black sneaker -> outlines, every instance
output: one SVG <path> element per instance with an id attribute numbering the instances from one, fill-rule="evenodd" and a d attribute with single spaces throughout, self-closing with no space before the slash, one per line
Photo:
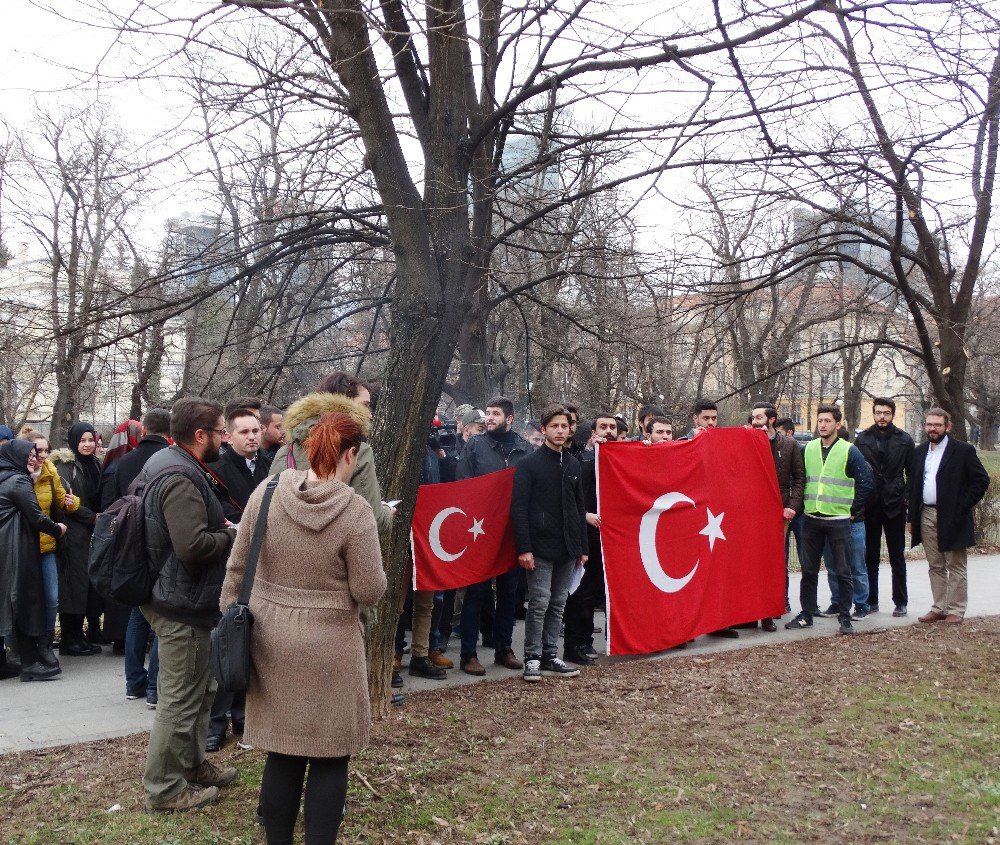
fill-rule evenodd
<path id="1" fill-rule="evenodd" d="M 564 649 L 563 660 L 567 662 L 585 666 L 596 664 L 596 658 L 591 658 L 580 648 L 571 648 Z"/>
<path id="2" fill-rule="evenodd" d="M 593 660 L 595 660 L 601 655 L 597 652 L 590 643 L 579 648 L 580 653 L 585 655 Z"/>
<path id="3" fill-rule="evenodd" d="M 839 634 L 846 635 L 851 635 L 855 633 L 850 618 L 844 618 L 840 620 Z"/>
<path id="4" fill-rule="evenodd" d="M 425 656 L 421 657 L 411 656 L 409 667 L 408 674 L 412 676 L 436 680 L 441 680 L 446 679 L 447 673 L 445 669 L 436 666 Z"/>
<path id="5" fill-rule="evenodd" d="M 785 629 L 790 630 L 804 629 L 813 627 L 812 619 L 801 613 L 784 625 Z"/>
<path id="6" fill-rule="evenodd" d="M 858 621 L 866 619 L 868 615 L 868 611 L 862 607 L 856 607 L 851 617 L 854 620 Z"/>
<path id="7" fill-rule="evenodd" d="M 579 669 L 569 666 L 567 663 L 555 656 L 541 658 L 540 669 L 543 674 L 549 674 L 568 678 L 577 676 L 581 673 Z"/>
<path id="8" fill-rule="evenodd" d="M 839 615 L 839 608 L 837 605 L 831 604 L 825 611 L 817 610 L 814 615 L 822 618 L 826 618 Z"/>
<path id="9" fill-rule="evenodd" d="M 897 618 L 904 617 L 908 616 L 908 610 L 906 605 L 897 605 L 893 611 L 892 616 Z"/>
<path id="10" fill-rule="evenodd" d="M 879 613 L 879 607 L 878 603 L 869 603 L 868 610 L 869 614 L 875 614 Z"/>

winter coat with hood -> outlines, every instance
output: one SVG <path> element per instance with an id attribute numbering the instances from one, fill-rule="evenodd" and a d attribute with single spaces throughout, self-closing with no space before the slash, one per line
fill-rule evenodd
<path id="1" fill-rule="evenodd" d="M 321 392 L 309 394 L 293 403 L 288 409 L 283 419 L 283 428 L 286 434 L 286 444 L 279 449 L 270 468 L 270 475 L 274 475 L 287 468 L 308 469 L 309 463 L 304 444 L 312 428 L 326 413 L 345 413 L 361 426 L 367 436 L 369 429 L 369 416 L 366 408 L 344 395 Z M 350 487 L 371 506 L 380 532 L 386 530 L 391 526 L 392 512 L 382 505 L 382 495 L 375 469 L 373 451 L 367 443 L 362 443 L 359 447 L 356 468 L 350 480 Z"/>
<path id="2" fill-rule="evenodd" d="M 80 501 L 78 497 L 73 496 L 73 504 L 67 507 L 64 503 L 66 491 L 53 463 L 49 460 L 45 460 L 42 464 L 37 478 L 34 479 L 34 488 L 37 500 L 42 511 L 46 516 L 55 520 L 61 514 L 73 514 L 79 509 Z M 43 554 L 55 552 L 57 547 L 57 539 L 43 532 L 40 536 L 40 552 Z M 56 517 L 52 516 L 55 510 Z"/>
<path id="3" fill-rule="evenodd" d="M 246 697 L 245 742 L 263 750 L 298 756 L 335 757 L 355 754 L 369 741 L 370 717 L 364 639 L 359 607 L 376 603 L 385 592 L 387 581 L 382 565 L 376 523 L 369 504 L 346 484 L 333 479 L 307 487 L 305 470 L 284 470 L 274 493 L 250 599 L 254 621 L 251 646 L 252 670 Z M 220 605 L 224 609 L 236 599 L 243 581 L 249 549 L 267 485 L 257 487 L 247 504 L 229 560 Z"/>
<path id="4" fill-rule="evenodd" d="M 43 582 L 39 560 L 39 531 L 58 538 L 61 534 L 61 528 L 43 513 L 38 504 L 27 462 L 34 447 L 33 443 L 21 440 L 12 440 L 0 446 L 0 551 L 0 635 L 5 635 L 13 630 L 15 622 L 22 633 L 28 636 L 41 636 L 45 631 Z"/>
<path id="5" fill-rule="evenodd" d="M 67 492 L 71 492 L 79 500 L 79 507 L 66 517 L 67 532 L 59 548 L 59 612 L 67 614 L 92 614 L 98 611 L 91 591 L 88 570 L 89 545 L 97 515 L 100 509 L 100 464 L 94 459 L 97 476 L 72 449 L 61 449 L 52 453 L 51 458 Z"/>

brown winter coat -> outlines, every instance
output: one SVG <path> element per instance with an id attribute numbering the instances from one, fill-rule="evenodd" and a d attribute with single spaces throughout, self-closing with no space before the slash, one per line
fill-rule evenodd
<path id="1" fill-rule="evenodd" d="M 334 480 L 303 490 L 306 471 L 285 470 L 274 494 L 250 603 L 254 618 L 251 649 L 253 667 L 246 699 L 245 741 L 257 748 L 295 756 L 336 757 L 356 754 L 367 744 L 371 730 L 364 639 L 358 606 L 377 603 L 386 588 L 375 520 L 368 504 L 347 485 Z M 243 579 L 248 551 L 266 485 L 260 485 L 252 495 L 245 510 L 228 563 L 220 607 L 224 609 L 236 599 Z"/>

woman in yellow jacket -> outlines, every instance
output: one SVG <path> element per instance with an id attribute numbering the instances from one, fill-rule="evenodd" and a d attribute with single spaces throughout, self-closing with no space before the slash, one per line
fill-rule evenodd
<path id="1" fill-rule="evenodd" d="M 49 460 L 50 446 L 47 438 L 38 432 L 24 428 L 18 438 L 34 442 L 39 460 L 39 465 L 32 473 L 36 498 L 43 513 L 54 520 L 53 510 L 58 508 L 65 513 L 72 513 L 80 507 L 80 500 L 70 492 L 66 491 L 53 463 Z M 58 575 L 55 538 L 43 533 L 40 537 L 40 565 L 42 571 L 45 595 L 45 614 L 47 635 L 39 640 L 38 645 L 41 663 L 51 666 L 59 666 L 52 647 L 58 604 Z"/>

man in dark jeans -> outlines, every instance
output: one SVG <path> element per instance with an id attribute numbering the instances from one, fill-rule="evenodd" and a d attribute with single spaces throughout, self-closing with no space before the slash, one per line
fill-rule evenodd
<path id="1" fill-rule="evenodd" d="M 581 465 L 566 449 L 570 434 L 570 413 L 565 406 L 552 406 L 542 414 L 541 419 L 545 442 L 539 449 L 519 462 L 516 467 L 510 511 L 519 563 L 528 572 L 528 608 L 525 623 L 525 656 L 523 676 L 525 681 L 534 682 L 541 680 L 542 672 L 565 677 L 576 677 L 580 672 L 558 658 L 558 638 L 569 587 L 576 566 L 584 566 L 587 560 L 586 510 L 581 481 Z"/>
<path id="2" fill-rule="evenodd" d="M 818 615 L 817 586 L 821 557 L 825 543 L 829 542 L 839 583 L 839 621 L 841 634 L 854 634 L 851 618 L 853 592 L 853 580 L 850 562 L 851 523 L 853 518 L 861 514 L 874 487 L 870 469 L 858 448 L 837 436 L 842 422 L 842 412 L 837 405 L 820 405 L 817 412 L 817 430 L 820 437 L 807 443 L 804 455 L 806 476 L 804 511 L 802 575 L 800 587 L 801 612 L 784 627 L 791 630 L 813 627 L 813 616 Z"/>
<path id="3" fill-rule="evenodd" d="M 594 618 L 595 609 L 604 596 L 604 572 L 600 536 L 600 518 L 597 513 L 596 470 L 596 454 L 594 448 L 588 448 L 581 456 L 582 482 L 587 511 L 586 515 L 589 556 L 581 582 L 576 590 L 568 597 L 564 613 L 565 624 L 564 661 L 583 665 L 590 665 L 596 662 L 599 653 L 593 648 Z M 619 439 L 617 421 L 611 412 L 601 412 L 593 421 L 592 438 L 596 444 Z"/>
<path id="4" fill-rule="evenodd" d="M 150 625 L 137 606 L 133 607 L 128 622 L 125 638 L 125 664 L 126 700 L 136 700 L 145 697 L 148 709 L 157 708 L 158 644 L 154 635 L 149 658 L 149 669 L 145 668 L 146 649 L 151 631 Z M 143 437 L 135 449 L 118 460 L 113 477 L 113 496 L 106 505 L 127 494 L 129 487 L 154 454 L 170 446 L 170 412 L 164 409 L 156 408 L 149 410 L 142 420 Z"/>
<path id="5" fill-rule="evenodd" d="M 882 536 L 884 532 L 892 574 L 893 617 L 906 617 L 908 600 L 905 552 L 905 526 L 907 519 L 906 495 L 909 466 L 913 458 L 915 443 L 909 434 L 893 425 L 896 404 L 890 399 L 882 397 L 873 400 L 873 415 L 875 423 L 857 437 L 856 444 L 872 469 L 875 485 L 875 492 L 865 508 L 866 564 L 869 586 L 869 612 L 878 612 L 879 590 L 878 578 L 881 555 Z"/>
<path id="6" fill-rule="evenodd" d="M 512 402 L 504 397 L 495 397 L 486 405 L 485 433 L 472 437 L 467 443 L 458 462 L 457 479 L 462 480 L 497 472 L 513 466 L 533 452 L 532 447 L 512 430 L 514 411 Z M 496 664 L 512 670 L 520 670 L 524 667 L 516 657 L 511 647 L 515 612 L 515 596 L 518 580 L 518 570 L 515 560 L 510 561 L 512 569 L 496 578 L 496 609 L 493 626 L 493 642 Z M 462 637 L 460 666 L 463 672 L 476 676 L 484 676 L 485 670 L 478 658 L 477 650 L 481 604 L 492 588 L 490 580 L 467 587 L 462 609 L 461 626 Z"/>

